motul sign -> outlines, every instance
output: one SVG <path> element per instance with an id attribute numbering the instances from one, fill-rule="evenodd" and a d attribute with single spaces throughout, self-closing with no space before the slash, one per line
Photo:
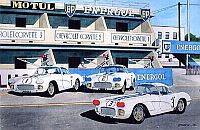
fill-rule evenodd
<path id="1" fill-rule="evenodd" d="M 11 7 L 14 8 L 21 9 L 25 9 L 40 10 L 51 10 L 49 11 L 55 10 L 55 3 L 50 3 L 38 2 L 34 2 L 20 1 L 11 1 Z"/>

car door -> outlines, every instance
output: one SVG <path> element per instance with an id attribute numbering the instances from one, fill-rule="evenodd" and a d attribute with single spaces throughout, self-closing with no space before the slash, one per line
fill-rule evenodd
<path id="1" fill-rule="evenodd" d="M 61 67 L 62 75 L 63 75 L 62 78 L 63 90 L 71 88 L 72 84 L 72 82 L 70 76 L 71 76 L 66 68 Z"/>
<path id="2" fill-rule="evenodd" d="M 51 81 L 54 80 L 55 80 L 58 86 L 58 89 L 61 90 L 62 90 L 63 87 L 62 82 L 62 75 L 61 71 L 59 67 L 48 67 L 47 69 L 47 73 L 51 74 L 49 78 L 47 79 Z"/>
<path id="3" fill-rule="evenodd" d="M 147 86 L 145 90 L 145 93 L 150 94 L 150 96 L 147 100 L 151 101 L 151 102 L 153 106 L 153 110 L 151 111 L 155 114 L 160 114 L 161 113 L 160 106 L 159 108 L 160 104 L 159 93 L 156 87 L 152 85 L 148 86 Z"/>
<path id="4" fill-rule="evenodd" d="M 166 112 L 171 111 L 175 108 L 175 104 L 174 100 L 175 102 L 175 97 L 173 93 L 171 91 L 170 92 L 168 88 L 164 86 L 160 86 L 159 88 L 160 92 L 160 105 L 161 111 Z"/>

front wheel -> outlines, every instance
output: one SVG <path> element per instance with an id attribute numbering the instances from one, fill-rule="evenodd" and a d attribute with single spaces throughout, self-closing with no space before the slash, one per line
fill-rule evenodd
<path id="1" fill-rule="evenodd" d="M 78 91 L 80 87 L 80 82 L 77 78 L 75 81 L 74 88 L 75 91 Z"/>
<path id="2" fill-rule="evenodd" d="M 145 117 L 145 108 L 141 105 L 139 104 L 134 107 L 130 118 L 132 123 L 135 123 L 140 124 L 144 121 Z"/>
<path id="3" fill-rule="evenodd" d="M 48 96 L 53 97 L 55 94 L 55 87 L 53 83 L 51 82 L 50 81 L 48 88 L 46 92 Z"/>
<path id="4" fill-rule="evenodd" d="M 132 82 L 130 87 L 129 90 L 134 90 L 135 88 L 135 83 L 136 85 L 135 80 L 135 78 Z"/>
<path id="5" fill-rule="evenodd" d="M 186 105 L 183 99 L 179 99 L 176 109 L 176 112 L 179 114 L 181 114 L 185 112 L 186 106 Z"/>
<path id="6" fill-rule="evenodd" d="M 124 94 L 126 90 L 126 81 L 123 86 L 119 91 L 119 94 Z"/>

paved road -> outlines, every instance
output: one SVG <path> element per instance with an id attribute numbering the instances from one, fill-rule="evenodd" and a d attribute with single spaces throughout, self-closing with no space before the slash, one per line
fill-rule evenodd
<path id="1" fill-rule="evenodd" d="M 187 108 L 185 113 L 180 115 L 170 113 L 157 116 L 151 117 L 147 119 L 141 124 L 132 124 L 127 120 L 112 120 L 105 118 L 97 116 L 94 111 L 94 107 L 91 103 L 92 99 L 115 95 L 117 94 L 103 93 L 98 93 L 76 92 L 66 91 L 58 94 L 51 98 L 44 97 L 40 95 L 29 95 L 21 96 L 12 94 L 8 94 L 5 92 L 0 94 L 0 130 L 31 130 L 35 129 L 40 130 L 82 130 L 80 129 L 87 130 L 119 130 L 123 129 L 130 130 L 128 129 L 147 130 L 173 130 L 177 129 L 184 130 L 200 130 L 200 93 L 198 87 L 180 87 L 176 88 L 187 92 L 191 95 L 193 99 L 191 105 Z M 130 93 L 133 91 L 128 91 L 125 93 Z"/>

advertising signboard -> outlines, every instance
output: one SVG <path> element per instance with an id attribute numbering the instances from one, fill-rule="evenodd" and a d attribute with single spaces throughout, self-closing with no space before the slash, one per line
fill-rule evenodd
<path id="1" fill-rule="evenodd" d="M 103 42 L 104 40 L 104 33 L 100 32 L 89 32 L 73 31 L 68 31 L 56 30 L 55 33 L 55 41 L 81 41 L 90 42 L 88 41 L 93 42 Z"/>
<path id="2" fill-rule="evenodd" d="M 45 31 L 43 30 L 39 30 L 25 29 L 27 30 L 23 29 L 0 29 L 0 40 L 45 40 Z"/>
<path id="3" fill-rule="evenodd" d="M 175 54 L 173 53 L 180 54 L 200 54 L 200 42 L 195 42 L 181 41 L 167 40 L 163 40 L 162 47 L 162 52 L 164 53 Z"/>
<path id="4" fill-rule="evenodd" d="M 163 83 L 169 86 L 172 86 L 173 84 L 173 82 L 172 69 L 166 68 L 135 68 L 133 69 L 128 69 L 129 74 L 131 72 L 133 72 L 135 74 L 136 78 L 136 85 L 138 85 L 142 83 Z M 71 73 L 77 73 L 84 77 L 85 76 L 91 75 L 97 73 L 98 73 L 98 69 L 69 69 Z"/>

